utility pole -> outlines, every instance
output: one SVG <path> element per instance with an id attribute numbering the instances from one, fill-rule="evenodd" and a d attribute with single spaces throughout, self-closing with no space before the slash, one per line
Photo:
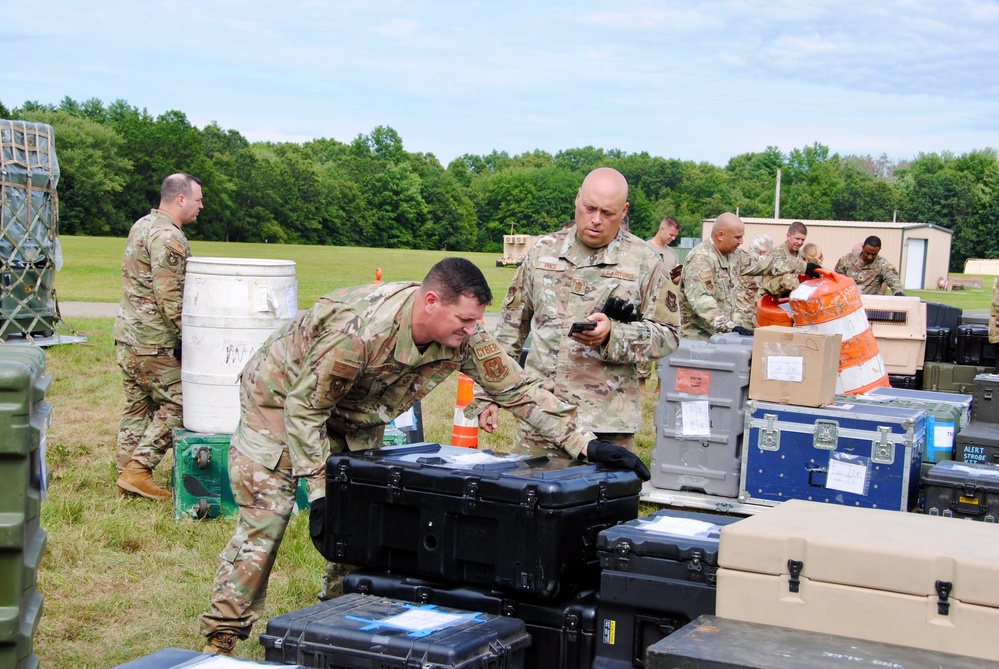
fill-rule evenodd
<path id="1" fill-rule="evenodd" d="M 779 220 L 780 216 L 780 198 L 781 176 L 781 169 L 777 169 L 776 181 L 774 215 L 775 221 Z"/>

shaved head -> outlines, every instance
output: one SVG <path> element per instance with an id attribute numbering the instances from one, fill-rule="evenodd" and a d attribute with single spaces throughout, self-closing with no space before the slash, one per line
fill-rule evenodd
<path id="1" fill-rule="evenodd" d="M 623 175 L 615 169 L 603 167 L 595 169 L 585 177 L 575 199 L 575 209 L 576 237 L 583 244 L 593 249 L 605 247 L 617 234 L 628 208 L 628 184 Z"/>
<path id="2" fill-rule="evenodd" d="M 742 243 L 744 235 L 744 223 L 739 217 L 729 211 L 717 217 L 712 227 L 711 236 L 712 241 L 719 253 L 726 255 L 733 253 Z"/>

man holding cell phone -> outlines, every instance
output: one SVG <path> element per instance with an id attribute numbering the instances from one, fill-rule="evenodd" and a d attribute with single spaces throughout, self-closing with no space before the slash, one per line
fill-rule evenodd
<path id="1" fill-rule="evenodd" d="M 577 427 L 594 432 L 599 439 L 634 450 L 634 436 L 641 424 L 641 400 L 637 365 L 668 356 L 678 345 L 678 307 L 663 260 L 652 246 L 623 229 L 621 223 L 628 209 L 628 185 L 622 174 L 610 168 L 598 168 L 586 176 L 576 196 L 574 224 L 539 239 L 518 269 L 503 303 L 495 338 L 510 356 L 517 360 L 527 335 L 532 335 L 532 345 L 525 361 L 525 371 L 542 379 L 545 387 L 565 402 L 577 405 Z M 513 451 L 520 453 L 554 453 L 552 446 L 528 429 L 517 428 Z M 491 432 L 497 424 L 498 408 L 477 395 L 480 427 Z"/>

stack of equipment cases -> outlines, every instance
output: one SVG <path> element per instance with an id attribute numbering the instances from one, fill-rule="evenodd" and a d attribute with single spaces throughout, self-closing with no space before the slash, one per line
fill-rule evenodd
<path id="1" fill-rule="evenodd" d="M 332 455 L 327 461 L 326 514 L 321 552 L 329 560 L 371 569 L 502 590 L 541 599 L 556 599 L 596 586 L 600 569 L 595 547 L 597 534 L 603 529 L 637 517 L 641 482 L 633 472 L 565 459 L 509 455 L 427 443 Z"/>
<path id="2" fill-rule="evenodd" d="M 999 536 L 992 525 L 911 513 L 791 500 L 722 529 L 717 577 L 717 613 L 719 617 L 867 640 L 998 661 L 999 649 L 994 632 L 999 624 Z"/>
<path id="3" fill-rule="evenodd" d="M 417 667 L 440 669 L 522 669 L 526 650 L 531 641 L 523 622 L 515 618 L 394 600 L 364 594 L 345 594 L 338 598 L 270 619 L 259 641 L 265 647 L 265 660 L 281 663 L 296 663 L 304 667 L 327 669 L 351 668 L 406 669 Z"/>
<path id="4" fill-rule="evenodd" d="M 602 568 L 599 594 L 597 651 L 593 669 L 630 669 L 646 665 L 645 649 L 701 615 L 715 613 L 715 581 L 719 535 L 722 527 L 738 521 L 737 517 L 706 514 L 666 509 L 606 530 L 598 535 L 598 549 Z"/>
<path id="5" fill-rule="evenodd" d="M 0 347 L 0 479 L 4 484 L 0 496 L 0 666 L 15 669 L 37 669 L 39 660 L 33 653 L 33 639 L 42 611 L 42 595 L 37 589 L 37 571 L 45 549 L 47 534 L 40 524 L 40 510 L 46 487 L 45 448 L 46 434 L 51 418 L 51 407 L 44 399 L 51 381 L 45 373 L 45 356 L 42 349 L 30 346 L 7 345 Z"/>
<path id="6" fill-rule="evenodd" d="M 646 669 L 840 669 L 846 667 L 887 667 L 902 669 L 999 669 L 999 664 L 968 657 L 815 632 L 808 632 L 706 615 L 699 618 L 676 633 L 649 648 Z"/>
<path id="7" fill-rule="evenodd" d="M 660 393 L 654 414 L 656 437 L 650 468 L 652 487 L 733 498 L 738 496 L 743 423 L 743 408 L 747 400 L 753 337 L 737 337 L 735 344 L 731 338 L 712 342 L 683 340 L 672 354 L 658 362 Z"/>
<path id="8" fill-rule="evenodd" d="M 174 516 L 176 520 L 191 519 L 231 518 L 238 516 L 238 508 L 233 498 L 228 471 L 228 452 L 232 435 L 225 433 L 201 433 L 178 429 L 174 431 L 175 451 L 173 477 Z M 388 425 L 382 441 L 387 445 L 406 444 L 411 433 Z M 296 510 L 304 510 L 309 508 L 305 479 L 301 478 L 296 489 Z"/>
<path id="9" fill-rule="evenodd" d="M 922 472 L 923 476 L 936 462 L 953 459 L 954 455 L 955 436 L 969 425 L 971 418 L 972 397 L 968 395 L 959 395 L 918 390 L 913 390 L 890 387 L 879 387 L 860 395 L 836 395 L 837 404 L 879 404 L 924 410 L 926 414 L 926 443 L 923 455 Z"/>
<path id="10" fill-rule="evenodd" d="M 999 388 L 999 374 L 980 374 L 973 380 L 972 397 L 972 420 L 970 425 L 957 436 L 956 443 L 956 452 L 955 459 L 967 462 L 987 463 L 999 466 L 999 400 L 996 396 L 996 392 Z"/>
<path id="11" fill-rule="evenodd" d="M 745 409 L 746 422 L 740 502 L 773 505 L 792 499 L 812 500 L 826 503 L 903 511 L 910 511 L 918 502 L 918 489 L 925 438 L 925 411 L 884 405 L 834 404 L 819 408 L 789 405 L 750 400 Z"/>
<path id="12" fill-rule="evenodd" d="M 948 460 L 935 464 L 923 478 L 923 510 L 927 515 L 970 519 L 991 523 L 999 522 L 999 468 L 994 465 L 952 461 Z"/>
<path id="13" fill-rule="evenodd" d="M 369 570 L 355 570 L 345 576 L 343 584 L 344 592 L 365 594 L 427 605 L 433 605 L 514 617 L 524 622 L 532 642 L 525 654 L 524 669 L 589 669 L 593 663 L 596 637 L 597 595 L 596 590 L 586 590 L 571 596 L 553 601 L 540 600 L 490 589 L 442 582 Z"/>

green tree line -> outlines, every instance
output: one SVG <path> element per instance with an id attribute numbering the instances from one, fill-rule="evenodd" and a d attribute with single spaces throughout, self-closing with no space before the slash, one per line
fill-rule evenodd
<path id="1" fill-rule="evenodd" d="M 566 149 L 553 155 L 540 150 L 513 156 L 498 150 L 486 155 L 463 155 L 444 166 L 433 154 L 407 152 L 397 131 L 383 125 L 346 143 L 328 137 L 297 143 L 250 142 L 237 131 L 213 123 L 199 130 L 178 110 L 155 117 L 121 99 L 106 105 L 96 98 L 78 102 L 66 96 L 58 105 L 33 102 L 9 110 L 0 105 L 0 117 L 52 124 L 60 167 L 60 235 L 126 236 L 132 222 L 158 201 L 158 185 L 164 175 L 182 170 L 202 178 L 206 207 L 188 234 L 191 239 L 500 252 L 504 233 L 539 234 L 554 230 L 572 216 L 574 195 L 585 173 L 598 166 L 612 166 L 630 181 L 630 230 L 649 238 L 665 215 L 679 219 L 683 236 L 699 236 L 701 219 L 736 210 L 746 217 L 773 217 L 776 176 L 781 171 L 780 215 L 785 218 L 922 222 L 953 230 L 952 270 L 959 271 L 968 257 L 999 257 L 999 157 L 992 147 L 965 153 L 922 153 L 907 161 L 832 153 L 820 143 L 783 153 L 777 146 L 735 156 L 724 166 L 590 147 Z"/>

